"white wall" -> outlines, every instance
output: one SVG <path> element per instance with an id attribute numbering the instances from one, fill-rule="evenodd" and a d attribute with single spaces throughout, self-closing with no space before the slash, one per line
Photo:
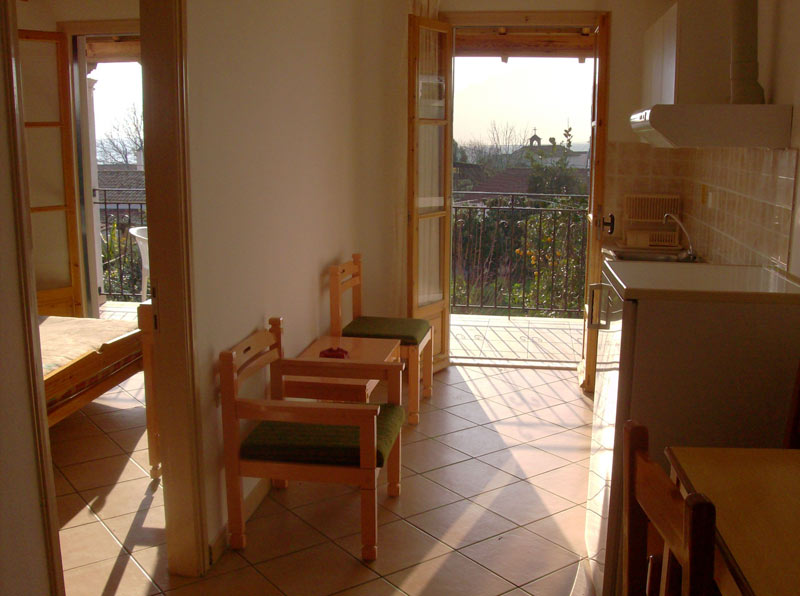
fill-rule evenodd
<path id="1" fill-rule="evenodd" d="M 400 270 L 394 264 L 402 238 L 395 217 L 404 197 L 405 147 L 405 3 L 312 0 L 299 4 L 291 1 L 221 3 L 214 0 L 188 2 L 189 151 L 193 247 L 198 402 L 205 427 L 203 431 L 209 537 L 213 541 L 224 523 L 221 442 L 215 374 L 217 354 L 262 324 L 266 316 L 284 316 L 286 354 L 293 355 L 328 328 L 327 267 L 361 250 L 367 263 L 366 301 L 372 312 L 396 312 Z"/>

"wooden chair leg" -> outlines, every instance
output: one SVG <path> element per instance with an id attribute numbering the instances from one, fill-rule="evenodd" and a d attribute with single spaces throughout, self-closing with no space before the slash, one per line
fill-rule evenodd
<path id="1" fill-rule="evenodd" d="M 361 487 L 361 524 L 362 546 L 362 558 L 366 561 L 372 561 L 377 559 L 377 493 L 376 486 L 367 488 Z"/>
<path id="2" fill-rule="evenodd" d="M 287 489 L 288 487 L 288 480 L 282 479 L 273 479 L 271 480 L 272 484 L 272 487 L 278 489 Z"/>
<path id="3" fill-rule="evenodd" d="M 388 470 L 388 486 L 387 488 L 389 496 L 396 497 L 400 495 L 401 489 L 401 452 L 400 437 L 398 436 L 393 446 L 389 456 L 387 464 Z"/>
<path id="4" fill-rule="evenodd" d="M 428 398 L 432 396 L 432 392 L 433 348 L 433 330 L 431 330 L 431 337 L 423 349 L 421 357 L 422 359 L 422 382 L 423 388 L 422 395 L 424 398 Z"/>
<path id="5" fill-rule="evenodd" d="M 230 546 L 234 549 L 244 549 L 246 546 L 246 540 L 244 514 L 242 487 L 242 478 L 236 475 L 226 472 L 226 484 L 228 516 L 228 530 L 230 534 Z"/>
<path id="6" fill-rule="evenodd" d="M 420 380 L 419 369 L 419 350 L 418 346 L 409 346 L 408 355 L 409 411 L 409 423 L 415 425 L 419 423 Z"/>

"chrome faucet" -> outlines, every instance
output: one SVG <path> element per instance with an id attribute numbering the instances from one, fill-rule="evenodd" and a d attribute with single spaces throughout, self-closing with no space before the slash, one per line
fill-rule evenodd
<path id="1" fill-rule="evenodd" d="M 694 251 L 692 243 L 688 232 L 683 224 L 677 216 L 671 213 L 665 213 L 663 217 L 663 223 L 667 224 L 668 219 L 672 218 L 678 225 L 685 235 L 687 240 L 688 246 L 688 251 L 685 260 L 692 262 L 697 260 L 697 256 Z"/>

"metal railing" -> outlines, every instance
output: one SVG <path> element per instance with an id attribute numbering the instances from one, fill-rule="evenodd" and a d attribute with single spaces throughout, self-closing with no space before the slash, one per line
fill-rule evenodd
<path id="1" fill-rule="evenodd" d="M 99 234 L 102 266 L 102 283 L 99 292 L 112 300 L 129 301 L 141 301 L 141 257 L 134 238 L 128 231 L 132 227 L 147 226 L 147 214 L 144 189 L 129 189 L 98 188 L 93 190 L 94 199 L 95 219 Z"/>
<path id="2" fill-rule="evenodd" d="M 479 314 L 555 317 L 581 317 L 583 309 L 586 259 L 587 213 L 588 195 L 552 195 L 525 193 L 462 192 L 453 192 L 452 215 L 451 312 L 461 314 Z"/>

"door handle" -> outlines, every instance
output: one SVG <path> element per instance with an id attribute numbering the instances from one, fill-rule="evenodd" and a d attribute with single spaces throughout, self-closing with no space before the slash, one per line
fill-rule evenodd
<path id="1" fill-rule="evenodd" d="M 609 213 L 608 218 L 601 219 L 601 228 L 606 230 L 609 235 L 613 235 L 615 228 L 615 217 L 613 213 Z"/>
<path id="2" fill-rule="evenodd" d="M 607 284 L 599 283 L 589 284 L 587 327 L 589 329 L 606 330 L 610 328 L 610 322 L 606 312 L 606 319 L 604 324 L 602 320 L 603 314 L 603 305 L 608 303 L 602 299 L 606 292 Z M 595 322 L 595 300 L 599 295 L 599 308 L 597 314 L 597 319 Z"/>

